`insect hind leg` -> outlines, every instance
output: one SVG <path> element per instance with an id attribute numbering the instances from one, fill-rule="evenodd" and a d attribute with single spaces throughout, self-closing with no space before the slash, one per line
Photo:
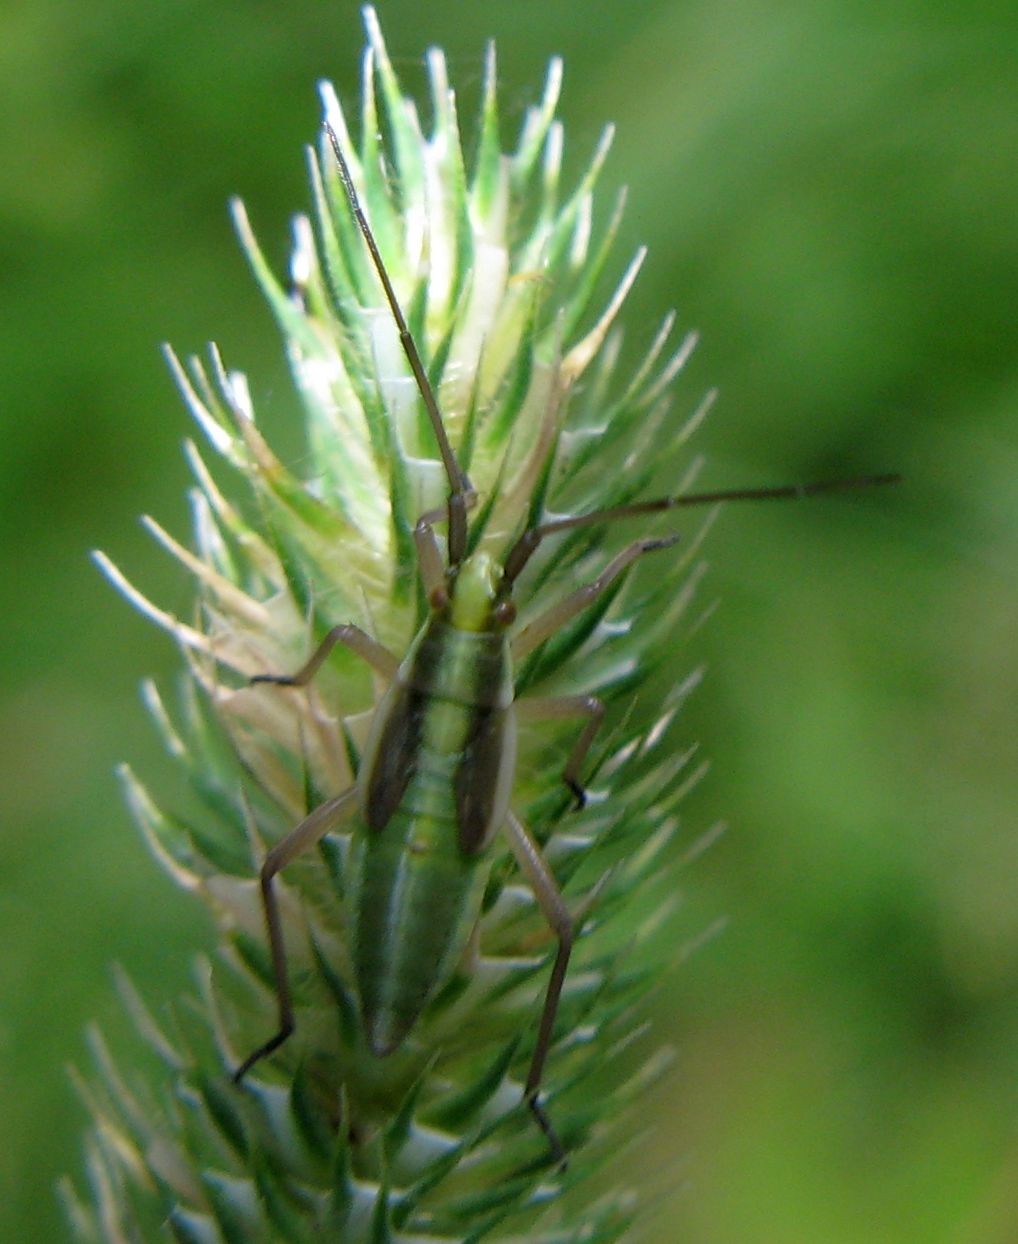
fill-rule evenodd
<path id="1" fill-rule="evenodd" d="M 272 1037 L 254 1050 L 233 1073 L 233 1082 L 239 1084 L 255 1064 L 279 1048 L 294 1031 L 294 1018 L 282 925 L 273 883 L 275 876 L 295 858 L 316 844 L 324 835 L 352 813 L 356 807 L 357 787 L 350 788 L 316 808 L 288 835 L 267 853 L 260 872 L 260 889 L 269 943 L 278 1008 L 278 1030 Z"/>
<path id="2" fill-rule="evenodd" d="M 574 940 L 574 921 L 555 880 L 541 854 L 538 846 L 520 820 L 509 810 L 505 823 L 511 848 L 532 889 L 542 912 L 558 939 L 558 948 L 545 996 L 538 1032 L 524 1091 L 524 1100 L 548 1141 L 555 1163 L 562 1168 L 567 1164 L 563 1145 L 540 1100 L 539 1094 L 545 1063 L 551 1044 L 557 1012 Z"/>

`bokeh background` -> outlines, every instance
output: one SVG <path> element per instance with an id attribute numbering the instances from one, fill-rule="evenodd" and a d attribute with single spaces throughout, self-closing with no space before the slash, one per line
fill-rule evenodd
<path id="1" fill-rule="evenodd" d="M 698 440 L 710 486 L 804 479 L 871 469 L 902 469 L 901 490 L 784 507 L 728 509 L 710 538 L 707 595 L 721 606 L 682 659 L 710 667 L 685 721 L 714 766 L 687 806 L 693 826 L 727 820 L 731 832 L 688 873 L 679 937 L 728 919 L 726 931 L 692 956 L 661 1004 L 680 1057 L 659 1097 L 658 1183 L 676 1192 L 662 1203 L 655 1239 L 699 1244 L 1006 1244 L 1018 1238 L 1018 333 L 1017 17 L 1000 3 L 703 0 L 379 1 L 383 29 L 404 82 L 423 88 L 422 52 L 430 42 L 446 48 L 469 134 L 486 36 L 497 36 L 504 114 L 514 120 L 539 90 L 550 53 L 567 60 L 563 116 L 574 171 L 610 119 L 620 134 L 602 185 L 632 188 L 618 261 L 643 241 L 652 252 L 625 316 L 637 343 L 670 305 L 704 340 L 678 391 L 681 410 L 717 383 L 722 399 Z M 283 452 L 301 452 L 278 339 L 231 236 L 224 203 L 240 192 L 269 254 L 284 263 L 290 213 L 306 205 L 302 148 L 317 126 L 316 78 L 327 74 L 353 99 L 362 38 L 357 6 L 345 0 L 36 1 L 0 9 L 0 521 L 3 525 L 0 764 L 0 1239 L 18 1243 L 66 1238 L 51 1188 L 62 1171 L 79 1172 L 82 1117 L 64 1068 L 85 1061 L 85 1025 L 121 1026 L 108 966 L 119 960 L 157 1002 L 186 987 L 193 951 L 211 943 L 204 913 L 156 871 L 122 809 L 111 769 L 124 756 L 151 779 L 166 770 L 135 691 L 143 674 L 173 682 L 174 645 L 115 598 L 85 556 L 102 545 L 162 604 L 187 614 L 187 583 L 140 531 L 134 516 L 148 510 L 178 534 L 187 530 L 182 439 L 193 432 L 156 352 L 164 338 L 186 353 L 214 337 L 243 370 Z"/>

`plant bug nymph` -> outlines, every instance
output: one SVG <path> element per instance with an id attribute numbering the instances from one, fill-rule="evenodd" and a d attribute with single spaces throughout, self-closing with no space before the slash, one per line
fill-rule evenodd
<path id="1" fill-rule="evenodd" d="M 516 700 L 513 668 L 612 588 L 643 554 L 672 547 L 678 536 L 636 539 L 609 560 L 599 574 L 515 631 L 514 584 L 544 540 L 560 532 L 681 507 L 744 499 L 779 499 L 894 482 L 897 476 L 883 475 L 807 484 L 661 497 L 540 523 L 521 533 L 499 560 L 470 545 L 470 512 L 475 495 L 449 439 L 434 391 L 357 194 L 339 139 L 328 123 L 326 129 L 346 197 L 382 288 L 438 448 L 448 489 L 446 506 L 419 517 L 414 533 L 419 573 L 429 613 L 404 658 L 399 658 L 354 624 L 335 626 L 295 675 L 260 674 L 252 681 L 299 688 L 308 684 L 336 645 L 345 645 L 389 684 L 376 708 L 354 785 L 320 805 L 264 857 L 260 883 L 279 1009 L 279 1031 L 247 1057 L 233 1075 L 237 1083 L 294 1030 L 294 1015 L 274 879 L 283 868 L 348 818 L 355 818 L 347 899 L 353 965 L 366 1044 L 380 1058 L 398 1049 L 461 957 L 473 927 L 490 867 L 487 848 L 500 829 L 505 831 L 513 854 L 558 942 L 524 1089 L 524 1099 L 547 1139 L 556 1162 L 564 1161 L 563 1146 L 538 1096 L 574 937 L 574 919 L 532 835 L 510 806 L 516 769 L 517 720 L 576 718 L 582 724 L 561 776 L 579 806 L 584 804 L 582 769 L 606 710 L 599 698 L 582 694 Z M 446 523 L 447 554 L 443 556 L 434 527 Z"/>

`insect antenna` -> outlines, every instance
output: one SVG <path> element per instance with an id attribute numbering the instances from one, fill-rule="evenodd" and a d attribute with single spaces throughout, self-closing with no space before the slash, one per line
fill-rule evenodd
<path id="1" fill-rule="evenodd" d="M 588 513 L 549 521 L 525 531 L 512 547 L 505 561 L 501 589 L 505 593 L 511 591 L 512 585 L 543 540 L 549 535 L 603 522 L 685 507 L 731 501 L 800 499 L 827 492 L 845 491 L 900 483 L 902 477 L 896 472 L 798 484 L 726 490 L 663 497 L 641 502 L 619 505 Z"/>
<path id="2" fill-rule="evenodd" d="M 451 567 L 457 566 L 467 554 L 467 511 L 473 491 L 469 479 L 460 467 L 448 436 L 433 388 L 428 377 L 416 343 L 410 331 L 370 226 L 363 210 L 336 132 L 327 121 L 324 126 L 336 160 L 340 179 L 347 197 L 352 214 L 363 236 L 398 331 L 400 341 L 428 415 L 437 443 L 450 489 L 447 503 L 448 521 L 448 560 Z"/>

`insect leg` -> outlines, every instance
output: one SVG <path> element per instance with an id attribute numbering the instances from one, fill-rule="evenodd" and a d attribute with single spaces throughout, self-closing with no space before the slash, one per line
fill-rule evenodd
<path id="1" fill-rule="evenodd" d="M 564 1165 L 565 1155 L 561 1142 L 539 1100 L 539 1092 L 544 1066 L 551 1041 L 560 998 L 573 943 L 573 919 L 535 841 L 513 812 L 508 811 L 505 823 L 512 851 L 531 885 L 537 902 L 558 940 L 558 949 L 546 993 L 536 1042 L 524 1090 L 525 1100 L 535 1119 L 547 1138 L 556 1162 Z"/>
<path id="2" fill-rule="evenodd" d="M 669 547 L 677 542 L 678 536 L 640 540 L 631 544 L 612 559 L 597 578 L 575 590 L 541 614 L 521 630 L 511 642 L 511 651 L 515 663 L 554 634 L 565 624 L 595 601 L 634 561 L 647 552 Z"/>
<path id="3" fill-rule="evenodd" d="M 270 683 L 278 685 L 303 687 L 309 683 L 337 643 L 341 643 L 363 659 L 391 682 L 399 666 L 399 661 L 394 655 L 360 628 L 352 624 L 341 624 L 332 628 L 308 661 L 297 673 L 290 675 L 259 674 L 252 677 L 251 683 Z"/>
<path id="4" fill-rule="evenodd" d="M 356 807 L 356 787 L 351 788 L 325 802 L 309 814 L 291 833 L 267 853 L 260 872 L 260 886 L 279 1008 L 279 1028 L 275 1035 L 252 1052 L 233 1074 L 233 1081 L 238 1084 L 257 1062 L 273 1052 L 292 1034 L 294 1026 L 292 1002 L 287 971 L 285 946 L 277 902 L 272 883 L 275 875 L 295 858 L 314 845 L 332 828 L 352 813 Z"/>
<path id="5" fill-rule="evenodd" d="M 522 699 L 515 702 L 516 717 L 534 720 L 547 720 L 583 716 L 589 719 L 576 741 L 563 772 L 563 781 L 575 797 L 578 809 L 582 809 L 586 802 L 586 793 L 579 779 L 582 764 L 603 721 L 606 706 L 598 697 L 586 695 L 563 696 Z"/>

